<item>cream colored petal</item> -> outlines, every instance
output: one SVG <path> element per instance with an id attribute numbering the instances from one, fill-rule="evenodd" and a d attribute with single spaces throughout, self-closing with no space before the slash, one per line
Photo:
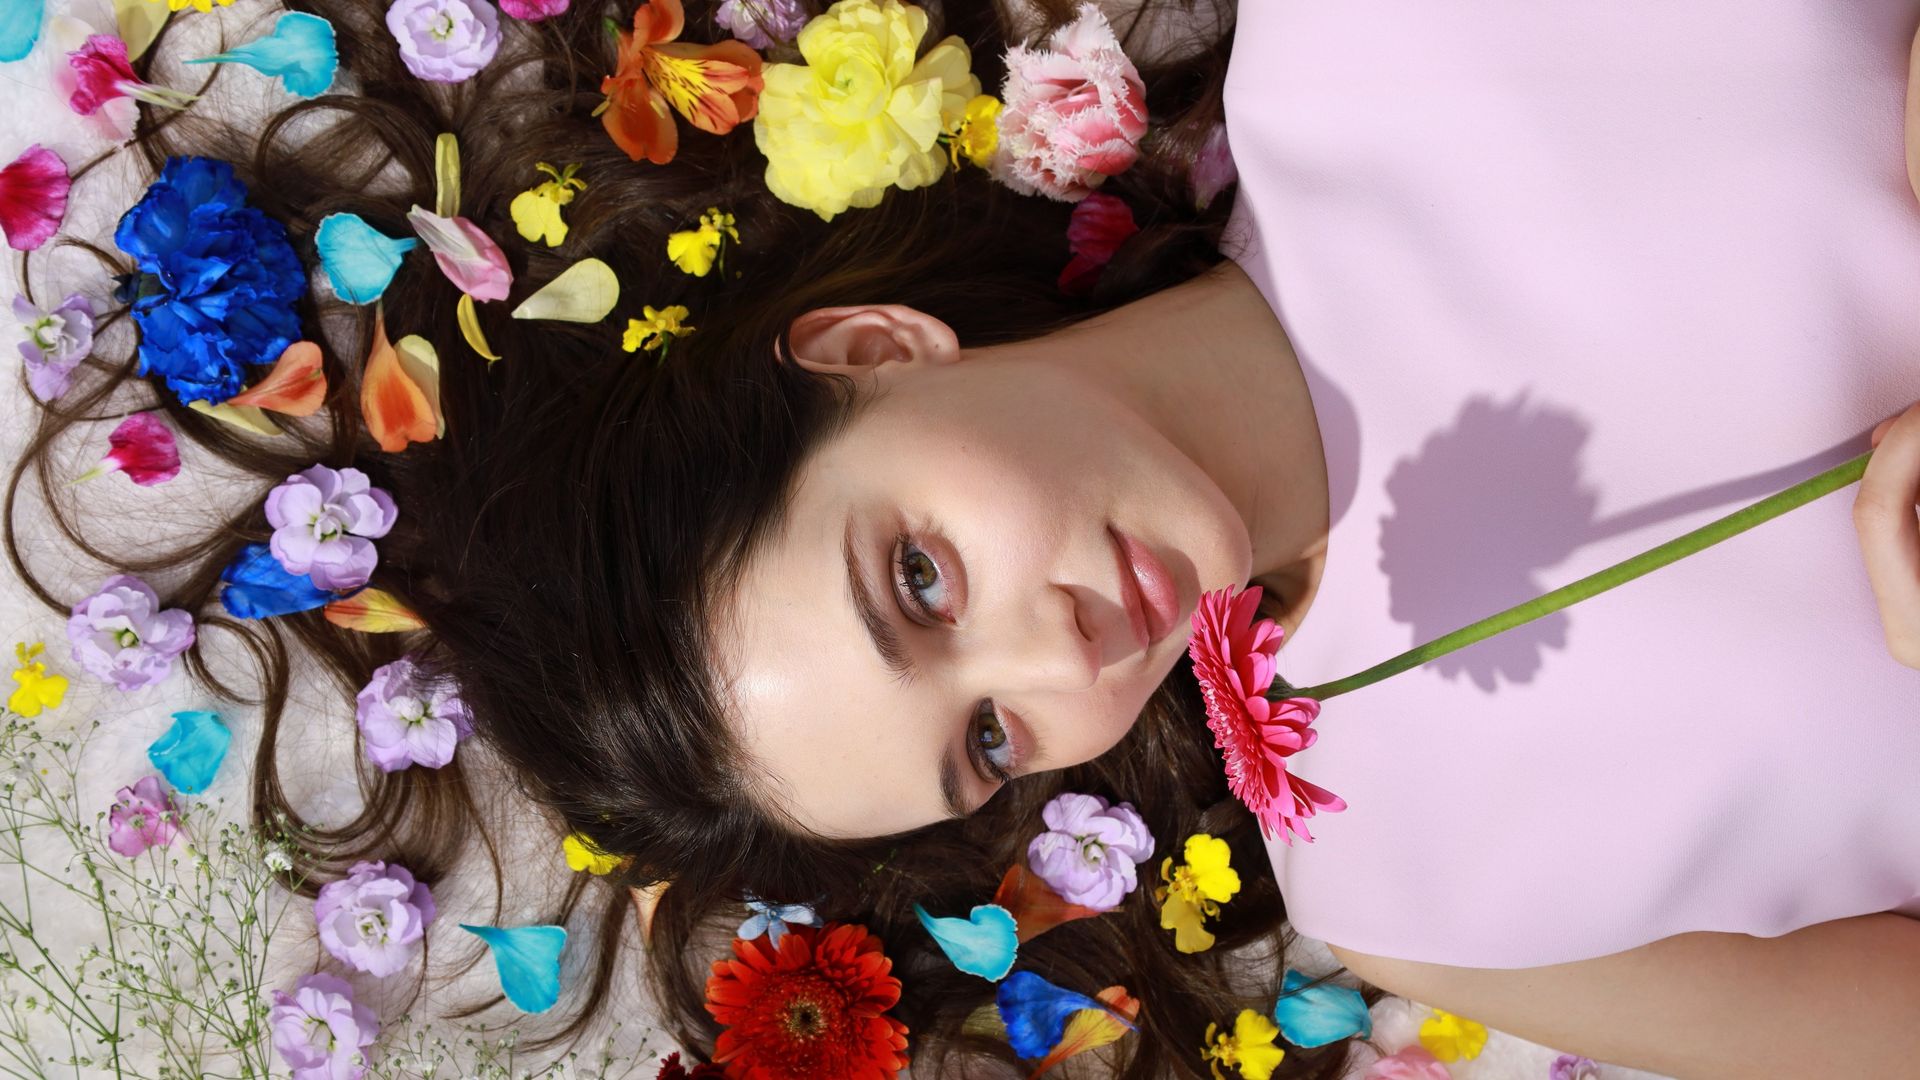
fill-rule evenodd
<path id="1" fill-rule="evenodd" d="M 430 407 L 437 426 L 436 437 L 444 436 L 446 428 L 445 417 L 440 405 L 439 386 L 440 375 L 437 351 L 430 341 L 418 335 L 408 335 L 393 344 L 401 369 L 418 386 Z"/>
<path id="2" fill-rule="evenodd" d="M 235 406 L 224 404 L 213 404 L 203 400 L 189 402 L 190 409 L 242 430 L 265 436 L 278 436 L 284 433 L 260 408 L 252 406 Z"/>
<path id="3" fill-rule="evenodd" d="M 617 304 L 620 290 L 617 277 L 608 264 L 596 258 L 588 258 L 575 263 L 516 307 L 511 314 L 513 318 L 595 323 L 605 319 Z"/>

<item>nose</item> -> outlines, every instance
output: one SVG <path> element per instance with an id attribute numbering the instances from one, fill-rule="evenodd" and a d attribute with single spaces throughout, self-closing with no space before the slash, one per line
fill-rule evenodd
<path id="1" fill-rule="evenodd" d="M 1000 692 L 1039 691 L 1063 693 L 1086 690 L 1094 685 L 1103 664 L 1100 642 L 1073 592 L 1063 586 L 1047 585 L 1020 609 L 1009 611 L 1002 627 L 990 632 L 983 644 L 985 668 L 979 675 L 987 686 L 997 687 Z"/>

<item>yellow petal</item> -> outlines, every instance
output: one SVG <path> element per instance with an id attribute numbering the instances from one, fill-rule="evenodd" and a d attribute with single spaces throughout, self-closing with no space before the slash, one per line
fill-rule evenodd
<path id="1" fill-rule="evenodd" d="M 116 28 L 125 43 L 129 62 L 138 60 L 157 37 L 175 8 L 164 7 L 146 0 L 113 0 Z"/>
<path id="2" fill-rule="evenodd" d="M 1070 1057 L 1111 1043 L 1128 1033 L 1140 1010 L 1140 1001 L 1128 994 L 1124 987 L 1116 985 L 1103 989 L 1096 998 L 1111 1009 L 1082 1009 L 1071 1014 L 1061 1039 L 1029 1075 L 1028 1080 L 1036 1080 L 1060 1062 Z"/>
<path id="3" fill-rule="evenodd" d="M 420 617 L 391 594 L 379 589 L 366 588 L 347 598 L 324 605 L 323 613 L 328 622 L 347 629 L 369 633 L 400 632 L 426 628 Z"/>
<path id="4" fill-rule="evenodd" d="M 619 297 L 619 281 L 610 266 L 598 258 L 588 258 L 575 263 L 528 298 L 511 313 L 513 318 L 595 323 L 605 319 L 617 304 Z"/>
<path id="5" fill-rule="evenodd" d="M 1473 1059 L 1478 1056 L 1487 1041 L 1488 1033 L 1484 1025 L 1441 1010 L 1435 1010 L 1433 1014 L 1421 1024 L 1418 1033 L 1419 1043 L 1437 1059 L 1444 1062 Z"/>
<path id="6" fill-rule="evenodd" d="M 1161 909 L 1161 928 L 1175 931 L 1175 944 L 1177 951 L 1189 954 L 1207 951 L 1215 942 L 1215 937 L 1203 927 L 1203 913 L 1193 904 L 1175 894 L 1169 894 Z"/>
<path id="7" fill-rule="evenodd" d="M 252 406 L 235 406 L 224 404 L 212 404 L 203 400 L 189 402 L 190 409 L 251 433 L 267 436 L 277 436 L 283 434 L 262 409 Z"/>
<path id="8" fill-rule="evenodd" d="M 490 363 L 502 358 L 493 352 L 478 321 L 475 303 L 471 295 L 463 294 L 457 306 L 457 320 L 462 333 L 467 343 Z"/>
<path id="9" fill-rule="evenodd" d="M 568 835 L 563 842 L 563 849 L 568 867 L 575 872 L 585 871 L 597 876 L 602 876 L 617 868 L 621 861 L 620 857 L 603 851 L 583 834 L 577 832 Z"/>
<path id="10" fill-rule="evenodd" d="M 445 418 L 440 405 L 439 384 L 440 375 L 437 351 L 430 341 L 418 335 L 407 335 L 394 344 L 400 367 L 422 392 L 432 412 L 436 426 L 436 437 L 444 436 L 446 428 Z"/>
<path id="11" fill-rule="evenodd" d="M 510 202 L 510 215 L 520 235 L 528 241 L 540 240 L 550 247 L 556 247 L 565 240 L 569 228 L 561 216 L 560 203 L 544 192 L 550 185 L 524 191 Z"/>
<path id="12" fill-rule="evenodd" d="M 459 145 L 455 134 L 448 132 L 439 134 L 435 146 L 436 201 L 436 212 L 439 216 L 451 218 L 459 215 L 459 207 L 461 199 L 461 169 Z"/>
<path id="13" fill-rule="evenodd" d="M 668 238 L 667 253 L 671 261 L 683 271 L 697 277 L 704 277 L 710 272 L 720 245 L 720 235 L 718 231 L 704 227 L 698 229 L 673 233 Z"/>

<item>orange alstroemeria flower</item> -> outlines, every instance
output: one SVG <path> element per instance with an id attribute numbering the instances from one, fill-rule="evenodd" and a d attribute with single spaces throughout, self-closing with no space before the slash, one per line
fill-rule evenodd
<path id="1" fill-rule="evenodd" d="M 285 350 L 267 376 L 258 383 L 226 401 L 227 405 L 256 407 L 298 417 L 313 415 L 324 403 L 327 387 L 321 350 L 317 344 L 307 341 L 296 341 Z"/>
<path id="2" fill-rule="evenodd" d="M 680 0 L 652 0 L 635 10 L 632 33 L 620 32 L 616 73 L 602 79 L 601 91 L 608 96 L 601 113 L 604 126 L 617 145 L 636 161 L 645 159 L 657 164 L 668 164 L 677 153 L 678 131 L 671 112 L 678 111 L 699 129 L 722 135 L 755 116 L 763 83 L 761 56 L 739 40 L 709 45 L 675 42 L 685 26 Z"/>
<path id="3" fill-rule="evenodd" d="M 361 401 L 364 422 L 382 450 L 391 453 L 402 451 L 411 442 L 430 442 L 438 436 L 438 423 L 434 406 L 421 387 L 404 368 L 400 357 L 385 331 L 383 313 L 376 309 L 374 340 L 362 378 Z"/>

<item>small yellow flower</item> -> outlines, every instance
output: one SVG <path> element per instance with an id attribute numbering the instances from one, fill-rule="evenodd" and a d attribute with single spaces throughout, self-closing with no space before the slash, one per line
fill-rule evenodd
<path id="1" fill-rule="evenodd" d="M 1237 1068 L 1243 1080 L 1269 1080 L 1286 1053 L 1274 1044 L 1279 1032 L 1278 1025 L 1253 1009 L 1243 1009 L 1236 1018 L 1233 1035 L 1218 1032 L 1217 1025 L 1210 1023 L 1205 1036 L 1207 1042 L 1202 1051 L 1203 1060 L 1209 1062 L 1210 1070 L 1216 1080 L 1226 1080 L 1220 1070 L 1221 1065 Z"/>
<path id="2" fill-rule="evenodd" d="M 1441 1010 L 1434 1010 L 1433 1014 L 1421 1024 L 1418 1033 L 1419 1043 L 1437 1059 L 1443 1062 L 1473 1059 L 1480 1054 L 1488 1038 L 1488 1032 L 1484 1025 Z"/>
<path id="3" fill-rule="evenodd" d="M 190 6 L 203 13 L 210 13 L 215 1 L 222 7 L 229 7 L 235 0 L 163 0 L 167 5 L 168 9 L 173 12 L 181 11 Z M 161 0 L 150 0 L 155 3 L 164 2 Z"/>
<path id="4" fill-rule="evenodd" d="M 16 655 L 19 666 L 11 678 L 19 685 L 8 698 L 7 708 L 20 716 L 29 718 L 37 716 L 45 709 L 57 708 L 62 704 L 69 682 L 64 676 L 47 674 L 45 662 L 35 659 L 44 651 L 44 644 L 36 642 L 30 647 L 23 643 L 16 645 Z"/>
<path id="5" fill-rule="evenodd" d="M 980 94 L 969 100 L 958 123 L 946 132 L 950 159 L 954 167 L 958 169 L 961 156 L 977 167 L 987 167 L 998 144 L 997 119 L 1003 107 L 1000 100 L 988 94 Z"/>
<path id="6" fill-rule="evenodd" d="M 582 833 L 575 832 L 567 836 L 562 843 L 568 868 L 574 872 L 585 871 L 597 876 L 604 875 L 616 869 L 622 861 L 620 857 L 603 851 Z"/>
<path id="7" fill-rule="evenodd" d="M 1175 870 L 1170 856 L 1163 861 L 1161 872 L 1164 884 L 1155 890 L 1155 899 L 1161 906 L 1161 928 L 1175 931 L 1176 950 L 1185 953 L 1203 952 L 1212 947 L 1216 938 L 1202 926 L 1204 919 L 1219 917 L 1219 904 L 1228 900 L 1239 891 L 1241 884 L 1237 872 L 1230 867 L 1230 847 L 1225 841 L 1203 833 L 1188 837 L 1184 849 L 1185 863 Z"/>
<path id="8" fill-rule="evenodd" d="M 726 238 L 739 242 L 734 216 L 713 206 L 702 216 L 697 229 L 673 233 L 668 237 L 667 252 L 670 259 L 683 271 L 697 277 L 705 277 L 722 253 Z M 719 259 L 724 274 L 724 257 Z"/>
<path id="9" fill-rule="evenodd" d="M 660 348 L 663 354 L 672 338 L 685 336 L 695 331 L 695 327 L 681 322 L 691 313 L 684 305 L 673 305 L 661 310 L 645 305 L 642 319 L 629 319 L 623 338 L 623 350 L 630 352 Z"/>
<path id="10" fill-rule="evenodd" d="M 581 164 L 571 163 L 560 169 L 541 161 L 535 168 L 553 178 L 515 196 L 510 205 L 510 214 L 520 235 L 529 241 L 542 240 L 550 247 L 556 247 L 566 239 L 568 227 L 561 214 L 561 209 L 573 200 L 576 189 L 585 191 L 586 183 L 574 176 Z"/>

